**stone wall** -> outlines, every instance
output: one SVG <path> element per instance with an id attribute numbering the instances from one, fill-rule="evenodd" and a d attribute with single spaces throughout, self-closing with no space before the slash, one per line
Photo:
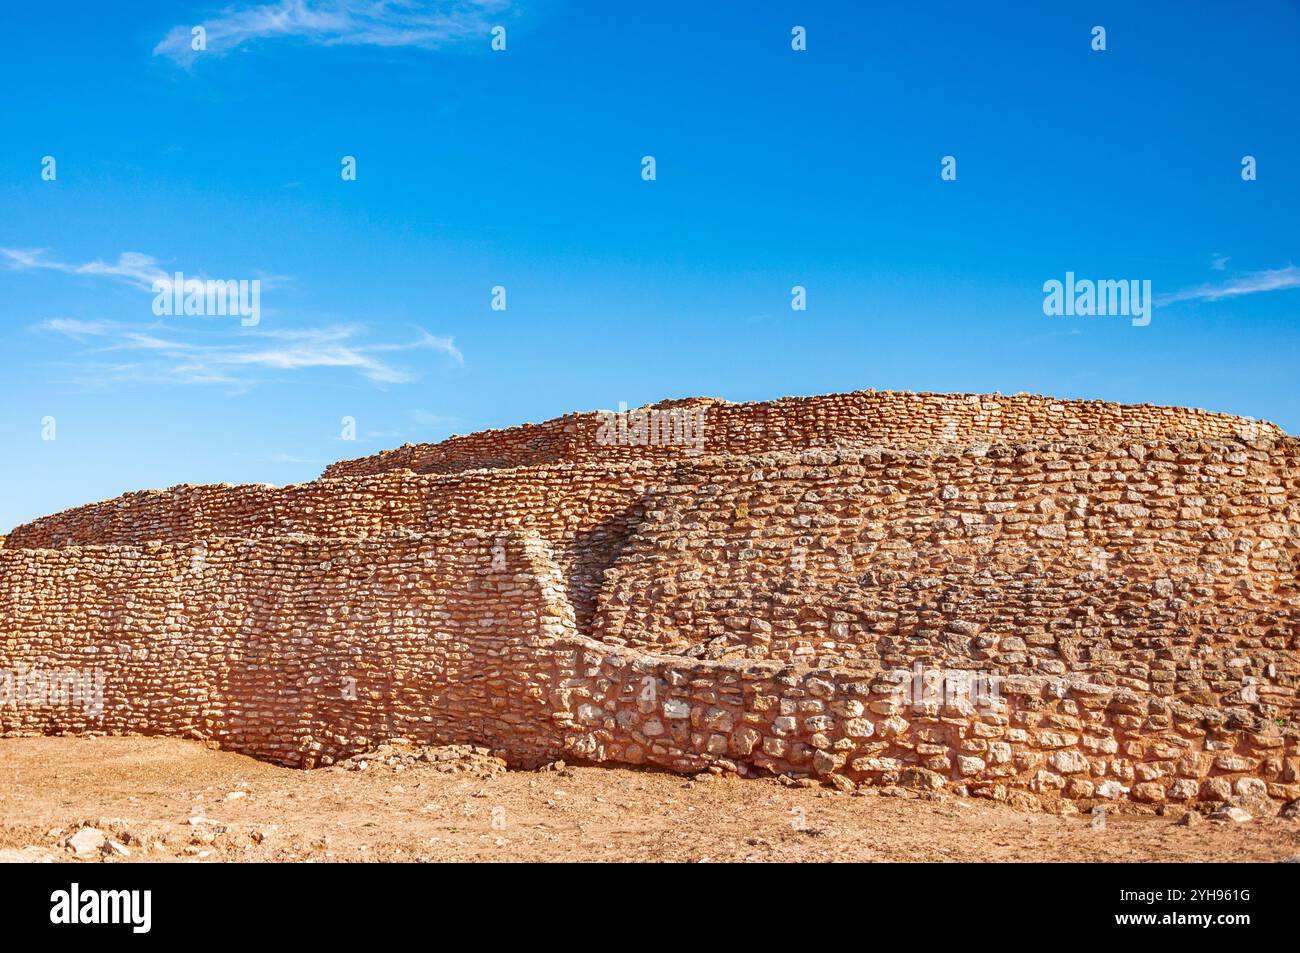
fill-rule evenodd
<path id="1" fill-rule="evenodd" d="M 579 758 L 637 764 L 652 763 L 683 771 L 720 766 L 745 773 L 773 773 L 817 777 L 846 789 L 858 784 L 914 786 L 1056 810 L 1065 802 L 1080 808 L 1117 801 L 1144 804 L 1217 804 L 1234 795 L 1288 801 L 1300 796 L 1300 754 L 1295 727 L 1238 712 L 1185 704 L 1076 679 L 1016 676 L 1001 682 L 996 699 L 976 705 L 949 696 L 928 702 L 925 690 L 902 696 L 898 673 L 799 668 L 770 661 L 719 662 L 666 657 L 593 645 L 581 654 L 577 676 L 565 679 L 566 748 Z"/>
<path id="2" fill-rule="evenodd" d="M 961 660 L 1005 673 L 1071 675 L 1211 704 L 1224 700 L 1249 679 L 1258 695 L 1290 711 L 1300 688 L 1300 576 L 1300 440 L 1251 444 L 1076 442 L 944 451 L 846 450 L 711 460 L 679 467 L 642 501 L 646 516 L 607 575 L 594 626 L 604 640 L 661 650 L 856 667 L 910 667 L 915 660 Z"/>
<path id="3" fill-rule="evenodd" d="M 641 517 L 639 500 L 661 476 L 661 467 L 653 462 L 638 462 L 612 467 L 597 464 L 548 466 L 513 470 L 477 471 L 441 476 L 399 471 L 354 479 L 327 479 L 282 487 L 263 485 L 183 485 L 160 491 L 141 491 L 45 517 L 12 530 L 10 548 L 59 548 L 76 545 L 108 546 L 201 540 L 216 537 L 252 539 L 298 533 L 322 537 L 371 538 L 402 530 L 421 533 L 438 530 L 533 529 L 549 542 L 569 583 L 569 595 L 584 620 L 590 616 L 603 573 Z"/>
<path id="4" fill-rule="evenodd" d="M 709 767 L 818 776 L 833 784 L 907 784 L 1052 808 L 1062 797 L 1080 805 L 1103 801 L 1215 803 L 1234 793 L 1288 799 L 1300 794 L 1295 733 L 1267 720 L 1071 679 L 1015 676 L 1002 684 L 998 698 L 933 702 L 899 697 L 900 678 L 893 672 L 797 667 L 774 661 L 697 660 L 610 646 L 577 634 L 559 573 L 539 536 L 474 534 L 443 533 L 381 540 L 267 539 L 255 541 L 210 540 L 205 545 L 11 550 L 0 554 L 0 609 L 8 622 L 0 644 L 0 672 L 103 672 L 101 713 L 54 698 L 33 706 L 8 685 L 0 702 L 0 731 L 7 733 L 75 731 L 163 734 L 214 740 L 227 748 L 310 768 L 396 737 L 427 744 L 472 742 L 493 745 L 517 765 L 534 765 L 555 756 L 693 770 Z"/>
<path id="5" fill-rule="evenodd" d="M 522 766 L 557 758 L 819 777 L 832 784 L 906 784 L 1046 806 L 1110 801 L 1200 803 L 1246 794 L 1287 800 L 1300 796 L 1300 586 L 1300 443 L 1268 426 L 1199 412 L 1016 398 L 957 398 L 863 394 L 746 405 L 677 401 L 660 407 L 717 412 L 724 445 L 845 443 L 842 447 L 740 456 L 616 444 L 611 458 L 572 417 L 557 430 L 465 438 L 415 465 L 447 474 L 388 471 L 285 487 L 182 486 L 81 507 L 14 529 L 0 555 L 0 732 L 145 732 L 211 739 L 228 748 L 291 764 L 319 765 L 398 736 L 422 743 L 488 743 Z M 33 671 L 104 676 L 102 712 L 54 700 L 17 703 L 15 676 Z M 996 682 L 992 699 L 924 693 L 972 671 Z M 1044 433 L 1089 433 L 1048 441 L 1015 436 L 1028 425 Z M 856 446 L 869 433 L 884 434 L 895 446 Z M 586 461 L 519 466 L 532 455 Z M 990 444 L 973 438 L 997 433 L 1016 439 Z"/>
<path id="6" fill-rule="evenodd" d="M 535 536 L 440 533 L 367 541 L 300 538 L 236 541 L 215 539 L 189 545 L 0 551 L 0 671 L 11 673 L 7 699 L 0 699 L 0 730 L 162 734 L 215 740 L 225 747 L 292 765 L 358 752 L 389 737 L 499 745 L 524 763 L 560 749 L 540 688 L 528 683 L 532 644 L 574 629 L 560 574 Z M 17 677 L 34 672 L 102 676 L 103 709 L 97 717 L 83 694 L 78 703 L 30 704 L 34 696 L 18 697 Z"/>
<path id="7" fill-rule="evenodd" d="M 707 397 L 665 402 L 627 412 L 622 422 L 599 413 L 576 413 L 542 423 L 453 437 L 438 444 L 407 445 L 368 457 L 338 462 L 325 469 L 325 477 L 360 476 L 402 468 L 429 473 L 587 461 L 613 462 L 860 445 L 900 446 L 1036 440 L 1058 437 L 1117 436 L 1202 439 L 1279 438 L 1285 434 L 1272 424 L 1197 409 L 1062 400 L 1030 395 L 962 395 L 869 391 L 785 399 L 759 403 L 731 403 Z M 694 413 L 702 415 L 696 433 Z"/>

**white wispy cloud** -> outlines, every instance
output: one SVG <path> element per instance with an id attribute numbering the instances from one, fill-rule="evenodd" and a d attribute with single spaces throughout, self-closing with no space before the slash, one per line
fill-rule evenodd
<path id="1" fill-rule="evenodd" d="M 59 318 L 51 318 L 41 323 L 40 327 L 44 330 L 57 332 L 80 341 L 88 337 L 95 337 L 111 333 L 115 327 L 114 322 L 104 321 L 85 321 L 77 319 Z"/>
<path id="2" fill-rule="evenodd" d="M 115 262 L 107 262 L 100 259 L 84 263 L 71 263 L 48 257 L 47 249 L 33 249 L 0 247 L 0 263 L 10 270 L 19 271 L 46 270 L 65 274 L 113 279 L 147 291 L 170 292 L 176 274 L 165 270 L 157 259 L 141 252 L 129 251 L 120 253 Z M 286 276 L 259 273 L 254 278 L 265 288 L 272 288 L 290 281 Z M 204 278 L 204 274 L 185 274 L 185 281 Z"/>
<path id="3" fill-rule="evenodd" d="M 510 10 L 513 0 L 280 0 L 280 2 L 231 6 L 207 18 L 172 28 L 152 52 L 187 67 L 203 54 L 192 49 L 192 28 L 202 25 L 206 33 L 206 53 L 223 53 L 253 41 L 291 38 L 320 45 L 357 45 L 432 48 L 473 38 L 486 38 L 497 19 Z"/>
<path id="4" fill-rule="evenodd" d="M 85 344 L 87 338 L 95 339 L 85 371 L 111 380 L 164 381 L 175 383 L 228 385 L 246 388 L 258 383 L 257 371 L 296 371 L 327 368 L 349 370 L 379 384 L 408 383 L 419 375 L 386 356 L 425 350 L 443 354 L 460 366 L 465 360 L 451 337 L 437 337 L 419 328 L 413 341 L 367 343 L 365 329 L 358 326 L 334 326 L 325 328 L 250 332 L 230 342 L 188 338 L 184 332 L 155 325 L 140 327 L 105 321 L 88 322 L 54 317 L 38 324 L 38 330 L 60 334 Z M 99 355 L 127 355 L 126 360 L 105 361 Z"/>
<path id="5" fill-rule="evenodd" d="M 61 335 L 89 347 L 77 365 L 88 380 L 113 381 L 121 380 L 247 386 L 257 383 L 256 372 L 331 368 L 350 370 L 379 384 L 407 383 L 419 376 L 393 358 L 403 352 L 426 351 L 441 353 L 458 365 L 464 365 L 464 357 L 451 337 L 439 337 L 417 327 L 413 339 L 398 342 L 372 340 L 362 325 L 339 325 L 271 330 L 259 328 L 255 333 L 237 333 L 230 329 L 192 324 L 168 327 L 161 321 L 146 325 L 52 316 L 35 327 L 39 331 Z M 47 270 L 64 274 L 110 278 L 152 293 L 156 287 L 170 289 L 174 278 L 153 257 L 137 252 L 123 252 L 115 262 L 70 263 L 49 257 L 44 249 L 0 248 L 0 263 L 12 270 Z M 274 276 L 257 279 L 264 284 L 286 280 Z M 96 356 L 114 352 L 115 360 L 105 361 Z"/>
<path id="6" fill-rule="evenodd" d="M 1156 297 L 1156 305 L 1163 306 L 1185 301 L 1215 301 L 1252 294 L 1300 287 L 1300 269 L 1291 264 L 1283 268 L 1247 273 L 1222 283 L 1204 284 Z"/>
<path id="7" fill-rule="evenodd" d="M 0 257 L 9 270 L 50 270 L 67 274 L 110 278 L 120 280 L 146 290 L 152 290 L 155 281 L 170 282 L 172 277 L 150 256 L 137 252 L 122 252 L 116 262 L 111 263 L 99 260 L 81 264 L 68 263 L 48 258 L 45 249 L 24 249 L 0 247 Z"/>

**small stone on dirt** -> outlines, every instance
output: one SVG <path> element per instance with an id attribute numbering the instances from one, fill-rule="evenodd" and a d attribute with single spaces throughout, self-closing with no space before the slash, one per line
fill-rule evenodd
<path id="1" fill-rule="evenodd" d="M 1252 815 L 1242 808 L 1230 806 L 1225 806 L 1211 815 L 1211 820 L 1220 821 L 1229 821 L 1237 823 L 1244 823 L 1252 820 Z"/>
<path id="2" fill-rule="evenodd" d="M 79 857 L 87 857 L 92 856 L 106 844 L 107 837 L 101 830 L 91 827 L 85 827 L 67 839 L 66 845 Z"/>

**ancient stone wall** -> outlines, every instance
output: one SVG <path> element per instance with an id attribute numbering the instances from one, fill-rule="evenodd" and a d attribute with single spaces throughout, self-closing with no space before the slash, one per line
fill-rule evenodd
<path id="1" fill-rule="evenodd" d="M 841 787 L 900 784 L 1054 809 L 1064 801 L 1081 808 L 1108 802 L 1214 804 L 1234 795 L 1289 800 L 1300 794 L 1300 756 L 1295 727 L 1238 712 L 1184 704 L 1079 679 L 1015 676 L 999 683 L 995 698 L 963 698 L 955 691 L 908 690 L 909 679 L 897 673 L 787 667 L 775 662 L 720 662 L 674 658 L 594 645 L 581 653 L 579 673 L 565 680 L 566 747 L 576 756 L 599 761 L 660 764 L 681 771 L 721 765 L 738 771 L 820 777 Z M 961 681 L 955 671 L 943 674 L 950 684 Z"/>
<path id="2" fill-rule="evenodd" d="M 0 732 L 146 732 L 212 739 L 231 749 L 306 767 L 363 751 L 384 739 L 491 744 L 519 765 L 556 758 L 816 776 L 836 785 L 901 783 L 1048 806 L 1060 801 L 1215 802 L 1232 795 L 1300 796 L 1299 649 L 1300 443 L 1260 424 L 1199 412 L 1006 398 L 855 394 L 749 406 L 690 401 L 658 406 L 714 414 L 723 446 L 800 448 L 743 456 L 592 442 L 591 419 L 461 440 L 420 462 L 421 447 L 400 450 L 428 476 L 366 462 L 382 472 L 285 487 L 177 487 L 79 508 L 14 529 L 0 553 Z M 35 673 L 103 676 L 101 712 L 22 692 Z M 972 673 L 994 686 L 993 696 L 946 691 Z M 1024 440 L 1022 427 L 1069 438 Z M 522 466 L 538 457 L 587 462 Z M 860 446 L 873 433 L 893 446 Z"/>
<path id="3" fill-rule="evenodd" d="M 468 741 L 496 746 L 521 765 L 559 756 L 695 770 L 710 766 L 822 776 L 837 783 L 914 784 L 1041 806 L 1058 800 L 1219 801 L 1233 793 L 1297 796 L 1295 740 L 1272 723 L 1077 680 L 1013 676 L 990 706 L 901 700 L 894 673 L 797 668 L 774 662 L 711 662 L 615 648 L 576 634 L 559 574 L 538 537 L 510 536 L 502 565 L 499 537 L 447 533 L 382 541 L 286 540 L 210 541 L 200 556 L 191 545 L 7 551 L 0 558 L 0 609 L 8 621 L 0 647 L 0 669 L 34 682 L 71 671 L 103 673 L 101 711 L 72 696 L 37 705 L 11 682 L 0 700 L 0 732 L 73 731 L 150 733 L 211 739 L 229 748 L 304 767 L 332 761 L 396 736 L 429 745 Z"/>
<path id="4" fill-rule="evenodd" d="M 282 487 L 263 485 L 183 485 L 160 491 L 143 491 L 47 516 L 12 530 L 10 548 L 59 548 L 76 545 L 141 545 L 151 542 L 183 542 L 219 537 L 251 539 L 297 533 L 323 537 L 364 538 L 387 535 L 396 531 L 473 530 L 521 528 L 537 530 L 551 546 L 569 582 L 569 594 L 584 619 L 590 616 L 602 574 L 640 518 L 639 500 L 660 476 L 661 467 L 649 461 L 611 467 L 597 464 L 552 466 L 513 470 L 477 471 L 441 476 L 398 471 L 359 479 L 327 479 Z"/>
<path id="5" fill-rule="evenodd" d="M 209 540 L 201 544 L 0 551 L 0 670 L 9 674 L 0 703 L 0 730 L 163 734 L 216 740 L 225 747 L 294 765 L 361 751 L 389 737 L 499 745 L 523 762 L 560 750 L 542 689 L 529 683 L 532 645 L 573 630 L 562 578 L 535 536 L 441 533 L 362 541 L 303 537 L 252 541 Z M 50 696 L 43 705 L 35 693 L 50 675 L 101 681 L 103 705 L 100 713 L 82 697 Z"/>
<path id="6" fill-rule="evenodd" d="M 360 476 L 402 468 L 434 473 L 480 468 L 529 466 L 559 462 L 603 461 L 611 462 L 858 445 L 896 446 L 1036 440 L 1058 437 L 1119 436 L 1166 438 L 1228 439 L 1284 436 L 1273 424 L 1195 409 L 1063 400 L 1027 395 L 959 395 L 871 391 L 736 404 L 705 398 L 669 401 L 621 414 L 575 413 L 543 423 L 454 437 L 439 444 L 408 445 L 368 457 L 336 463 L 325 469 L 325 477 Z"/>
<path id="7" fill-rule="evenodd" d="M 1049 807 L 1063 797 L 1081 805 L 1099 801 L 1214 803 L 1234 793 L 1288 799 L 1300 793 L 1295 735 L 1270 721 L 1071 679 L 1012 677 L 993 698 L 901 697 L 898 673 L 797 667 L 770 660 L 717 662 L 615 648 L 576 633 L 559 572 L 538 536 L 511 534 L 502 555 L 500 536 L 446 533 L 378 540 L 267 539 L 255 541 L 212 540 L 203 548 L 168 546 L 11 550 L 0 555 L 0 609 L 8 622 L 0 644 L 0 669 L 30 683 L 0 688 L 0 732 L 80 731 L 165 734 L 214 740 L 226 747 L 295 765 L 325 764 L 394 737 L 427 744 L 470 742 L 492 745 L 523 766 L 562 756 L 690 770 L 709 767 L 818 776 L 838 785 L 900 783 Z M 31 684 L 70 673 L 102 672 L 102 710 L 73 695 L 31 705 Z"/>
<path id="8" fill-rule="evenodd" d="M 678 467 L 642 501 L 646 516 L 607 575 L 595 623 L 602 638 L 641 647 L 822 665 L 906 667 L 919 659 L 961 659 L 1010 674 L 1086 675 L 1092 680 L 1213 703 L 1250 681 L 1257 693 L 1292 709 L 1300 686 L 1300 579 L 1300 440 L 1239 444 L 1092 441 L 944 451 L 846 450 L 717 459 Z"/>

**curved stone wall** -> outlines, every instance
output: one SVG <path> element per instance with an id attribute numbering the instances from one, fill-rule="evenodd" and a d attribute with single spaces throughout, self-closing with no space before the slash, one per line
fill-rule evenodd
<path id="1" fill-rule="evenodd" d="M 1107 801 L 1212 803 L 1233 795 L 1300 797 L 1300 585 L 1300 443 L 1268 426 L 1199 412 L 1007 398 L 858 394 L 742 406 L 693 401 L 658 406 L 720 414 L 718 432 L 738 446 L 840 443 L 838 448 L 717 456 L 658 446 L 612 446 L 645 459 L 520 465 L 530 455 L 586 458 L 606 451 L 576 425 L 522 445 L 509 433 L 492 454 L 470 437 L 427 465 L 464 472 L 336 477 L 290 487 L 182 486 L 81 507 L 14 529 L 0 549 L 0 732 L 146 732 L 212 739 L 231 749 L 306 767 L 360 752 L 387 738 L 489 744 L 520 765 L 557 758 L 819 776 L 831 784 L 909 784 L 1038 805 Z M 1130 436 L 981 443 L 973 434 L 1070 433 L 1084 422 Z M 957 440 L 927 442 L 951 407 L 967 407 Z M 888 428 L 903 400 L 918 420 L 901 431 Z M 875 431 L 894 446 L 854 446 L 857 437 Z M 99 678 L 101 707 L 85 706 Z M 873 401 L 888 412 L 865 425 Z M 488 460 L 511 467 L 463 470 Z"/>
<path id="2" fill-rule="evenodd" d="M 335 463 L 325 470 L 324 477 L 359 476 L 400 469 L 429 473 L 587 461 L 615 462 L 866 445 L 897 446 L 1037 440 L 1061 437 L 1128 436 L 1134 438 L 1254 439 L 1283 437 L 1283 432 L 1269 423 L 1196 409 L 1063 400 L 1027 395 L 963 395 L 870 391 L 735 404 L 709 398 L 669 401 L 619 414 L 575 413 L 548 422 L 454 437 L 439 444 L 408 445 L 369 457 Z"/>
<path id="3" fill-rule="evenodd" d="M 1108 802 L 1217 804 L 1234 795 L 1289 800 L 1300 794 L 1300 754 L 1296 728 L 1240 712 L 1184 704 L 1078 679 L 1015 676 L 998 683 L 996 696 L 963 700 L 960 691 L 908 690 L 908 673 L 784 667 L 775 662 L 719 662 L 666 657 L 595 646 L 582 654 L 583 677 L 565 679 L 574 698 L 566 699 L 566 747 L 575 756 L 601 761 L 660 764 L 682 771 L 720 765 L 737 771 L 815 776 L 844 789 L 860 784 L 913 786 L 1056 810 L 1065 802 L 1083 809 Z M 949 685 L 961 682 L 959 670 L 945 674 Z"/>
<path id="4" fill-rule="evenodd" d="M 898 673 L 795 667 L 775 661 L 700 661 L 606 645 L 577 633 L 558 570 L 537 535 L 441 534 L 378 540 L 268 539 L 171 546 L 7 550 L 0 554 L 0 673 L 18 676 L 0 684 L 0 732 L 158 733 L 213 740 L 232 749 L 307 768 L 362 751 L 392 737 L 428 744 L 468 742 L 493 745 L 517 765 L 533 765 L 557 756 L 694 770 L 715 765 L 739 771 L 815 775 L 837 785 L 902 783 L 1052 808 L 1058 801 L 1217 802 L 1233 794 L 1289 799 L 1300 793 L 1295 729 L 1243 713 L 1191 705 L 1077 679 L 1009 677 L 992 698 L 903 696 Z"/>
<path id="5" fill-rule="evenodd" d="M 1262 668 L 1295 667 L 1275 653 L 1297 647 L 1287 623 L 1300 617 L 1300 440 L 1251 444 L 1078 442 L 941 451 L 845 450 L 710 460 L 680 467 L 642 501 L 646 516 L 607 575 L 595 624 L 602 637 L 640 646 L 830 665 L 897 666 L 948 652 L 1027 674 L 1091 674 L 1153 660 L 1137 646 L 1210 638 L 1268 646 L 1253 663 L 1238 659 L 1238 674 L 1266 680 Z M 1205 691 L 1196 674 L 1184 691 Z"/>
<path id="6" fill-rule="evenodd" d="M 442 475 L 417 475 L 402 470 L 358 479 L 327 479 L 282 487 L 263 485 L 183 485 L 160 491 L 144 491 L 54 514 L 13 529 L 8 544 L 11 548 L 60 548 L 77 545 L 112 546 L 186 542 L 217 537 L 250 539 L 299 533 L 323 537 L 370 538 L 402 531 L 533 529 L 549 542 L 570 584 L 569 595 L 584 620 L 590 616 L 602 575 L 642 516 L 638 501 L 661 476 L 662 467 L 650 461 L 611 467 L 596 464 L 555 466 Z"/>

